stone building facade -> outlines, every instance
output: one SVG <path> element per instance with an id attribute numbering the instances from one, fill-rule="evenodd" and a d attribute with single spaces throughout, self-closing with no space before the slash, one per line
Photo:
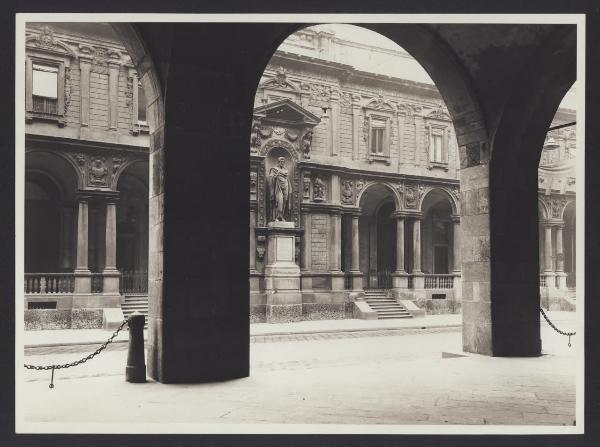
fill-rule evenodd
<path id="1" fill-rule="evenodd" d="M 461 297 L 461 274 L 460 213 L 459 166 L 455 133 L 439 92 L 433 85 L 365 71 L 351 64 L 352 54 L 368 54 L 374 61 L 393 60 L 415 63 L 406 53 L 345 41 L 328 32 L 308 28 L 292 35 L 273 57 L 257 89 L 250 146 L 250 309 L 252 322 L 346 317 L 373 318 L 386 314 L 369 304 L 369 294 L 379 290 L 415 317 L 426 312 L 459 312 Z M 26 27 L 25 156 L 25 328 L 99 327 L 112 325 L 134 309 L 147 310 L 148 232 L 148 133 L 144 93 L 131 60 L 108 24 L 31 23 Z M 575 136 L 573 126 L 549 132 L 539 170 L 540 272 L 542 302 L 555 307 L 572 308 L 575 277 Z M 553 126 L 575 121 L 574 113 L 561 109 Z M 468 248 L 485 257 L 486 245 Z"/>
<path id="2" fill-rule="evenodd" d="M 574 127 L 567 124 L 575 122 L 576 117 L 573 111 L 566 109 L 560 109 L 555 116 L 552 126 L 558 128 L 548 132 L 541 158 L 538 174 L 539 195 L 540 247 L 540 280 L 542 304 L 554 308 L 569 310 L 575 310 L 576 264 L 576 136 Z"/>
<path id="3" fill-rule="evenodd" d="M 148 132 L 144 94 L 129 56 L 108 24 L 92 24 L 31 23 L 26 26 L 25 108 L 25 328 L 101 327 L 120 322 L 125 314 L 139 301 L 147 303 L 148 221 Z"/>
<path id="4" fill-rule="evenodd" d="M 251 321 L 282 321 L 330 318 L 376 318 L 460 311 L 461 291 L 461 258 L 460 219 L 459 163 L 456 136 L 447 110 L 435 85 L 360 70 L 351 64 L 352 54 L 375 61 L 384 57 L 398 64 L 411 57 L 400 49 L 393 51 L 338 39 L 333 33 L 307 27 L 291 35 L 273 56 L 257 89 L 250 146 L 251 169 L 250 176 L 250 295 Z M 561 218 L 574 199 L 574 127 L 548 134 L 560 136 L 561 149 L 557 152 L 546 144 L 540 172 L 540 221 L 548 228 L 541 259 L 553 260 L 542 269 L 542 296 L 547 299 L 565 296 L 568 274 L 561 256 Z M 283 165 L 289 188 L 287 215 L 282 220 L 275 217 L 278 168 Z M 558 123 L 574 121 L 574 115 L 567 111 L 557 114 Z M 569 160 L 569 167 L 555 168 L 556 152 L 562 162 Z M 390 306 L 380 306 L 383 297 L 388 298 Z M 485 244 L 470 249 L 486 251 Z M 568 268 L 574 278 L 574 262 Z M 570 256 L 574 260 L 574 237 Z"/>

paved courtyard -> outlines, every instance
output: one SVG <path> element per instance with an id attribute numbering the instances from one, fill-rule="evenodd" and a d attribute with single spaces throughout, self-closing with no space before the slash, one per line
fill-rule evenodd
<path id="1" fill-rule="evenodd" d="M 254 338 L 251 347 L 251 377 L 220 383 L 185 385 L 164 385 L 150 381 L 144 384 L 129 384 L 124 381 L 126 344 L 116 345 L 98 358 L 76 368 L 56 371 L 55 388 L 49 391 L 49 372 L 26 371 L 18 399 L 24 421 L 63 424 L 66 430 L 90 430 L 86 423 L 124 423 L 120 431 L 179 431 L 164 422 L 193 423 L 196 431 L 219 430 L 203 424 L 218 424 L 224 431 L 223 424 L 392 424 L 562 425 L 573 426 L 575 419 L 575 369 L 578 338 L 573 338 L 573 348 L 568 348 L 566 339 L 542 324 L 542 337 L 545 355 L 537 358 L 493 358 L 461 353 L 461 330 L 455 327 L 420 330 L 416 329 L 281 335 Z M 25 361 L 34 364 L 67 362 L 81 358 L 81 347 L 53 347 L 42 351 L 28 350 Z M 576 322 L 563 319 L 560 323 L 565 330 L 573 329 Z M 108 426 L 93 425 L 95 431 L 112 431 Z M 48 425 L 37 426 L 36 430 L 44 431 L 52 428 Z"/>

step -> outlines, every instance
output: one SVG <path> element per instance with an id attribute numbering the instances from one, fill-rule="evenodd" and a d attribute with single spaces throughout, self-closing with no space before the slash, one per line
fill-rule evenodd
<path id="1" fill-rule="evenodd" d="M 401 308 L 397 306 L 380 306 L 378 307 L 370 306 L 371 308 L 372 309 L 376 311 L 404 311 L 403 308 Z"/>
<path id="2" fill-rule="evenodd" d="M 393 315 L 389 316 L 385 315 L 378 316 L 378 319 L 385 319 L 404 318 L 411 318 L 413 317 L 409 314 L 407 315 Z"/>

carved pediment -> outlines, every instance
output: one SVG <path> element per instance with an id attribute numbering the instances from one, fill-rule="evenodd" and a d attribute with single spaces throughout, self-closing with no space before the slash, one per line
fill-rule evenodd
<path id="1" fill-rule="evenodd" d="M 379 93 L 377 97 L 373 98 L 365 104 L 364 108 L 369 109 L 383 111 L 392 112 L 396 112 L 396 107 L 390 102 L 383 97 L 383 94 Z"/>
<path id="2" fill-rule="evenodd" d="M 271 123 L 289 125 L 315 126 L 320 122 L 320 118 L 287 98 L 273 103 L 258 107 L 254 109 L 254 117 L 259 118 L 262 123 Z"/>
<path id="3" fill-rule="evenodd" d="M 70 57 L 74 57 L 76 56 L 73 50 L 66 44 L 55 37 L 52 29 L 48 26 L 44 26 L 40 31 L 39 34 L 31 35 L 26 38 L 26 47 L 34 48 L 52 53 L 56 53 L 68 55 Z"/>
<path id="4" fill-rule="evenodd" d="M 450 115 L 447 112 L 443 104 L 439 102 L 436 106 L 427 116 L 429 118 L 446 121 L 450 121 L 451 119 Z"/>
<path id="5" fill-rule="evenodd" d="M 291 82 L 287 78 L 287 73 L 285 69 L 281 68 L 277 70 L 277 71 L 274 77 L 265 81 L 259 85 L 258 89 L 263 89 L 265 88 L 279 90 L 287 90 L 299 93 L 300 89 L 297 85 Z"/>

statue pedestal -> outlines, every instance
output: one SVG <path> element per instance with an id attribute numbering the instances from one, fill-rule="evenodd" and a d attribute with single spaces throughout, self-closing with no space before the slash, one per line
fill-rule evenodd
<path id="1" fill-rule="evenodd" d="M 294 262 L 295 254 L 295 236 L 297 232 L 293 222 L 272 222 L 268 224 L 267 237 L 267 264 L 265 268 L 266 316 L 266 322 L 278 322 L 299 321 L 302 316 L 302 296 L 300 290 L 300 267 Z"/>

